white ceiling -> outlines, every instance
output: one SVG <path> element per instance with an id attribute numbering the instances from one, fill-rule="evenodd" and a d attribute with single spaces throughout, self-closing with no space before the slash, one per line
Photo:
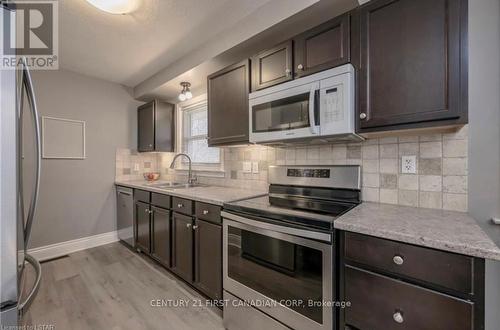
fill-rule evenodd
<path id="1" fill-rule="evenodd" d="M 140 9 L 130 15 L 113 15 L 100 11 L 83 0 L 59 0 L 59 49 L 60 67 L 66 69 L 133 87 L 170 65 L 216 36 L 228 31 L 240 21 L 271 0 L 143 0 Z"/>
<path id="2" fill-rule="evenodd" d="M 305 8 L 290 16 L 290 12 L 280 22 L 245 40 L 241 40 L 234 46 L 216 56 L 212 57 L 197 65 L 187 65 L 188 70 L 178 70 L 181 74 L 176 75 L 173 69 L 168 70 L 170 75 L 165 75 L 163 84 L 158 78 L 155 84 L 149 84 L 146 89 L 140 88 L 149 81 L 146 81 L 135 88 L 135 98 L 145 101 L 155 98 L 159 98 L 174 103 L 178 103 L 177 97 L 181 89 L 180 82 L 189 80 L 192 90 L 194 97 L 206 93 L 206 77 L 224 67 L 253 55 L 259 51 L 273 46 L 319 24 L 358 6 L 357 0 L 321 0 Z M 277 0 L 272 0 L 279 9 L 284 5 Z M 271 10 L 267 4 L 258 10 Z M 180 69 L 182 64 L 177 62 L 173 66 Z M 289 3 L 291 0 L 283 0 Z"/>

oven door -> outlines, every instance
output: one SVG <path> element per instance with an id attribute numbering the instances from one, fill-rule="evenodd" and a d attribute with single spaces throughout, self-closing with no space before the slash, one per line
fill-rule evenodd
<path id="1" fill-rule="evenodd" d="M 250 142 L 270 142 L 315 136 L 319 135 L 320 131 L 319 126 L 319 82 L 315 82 L 278 91 L 253 98 L 250 98 L 249 103 Z"/>
<path id="2" fill-rule="evenodd" d="M 300 229 L 285 227 L 241 217 L 227 212 L 223 212 L 223 273 L 223 289 L 293 329 L 334 329 L 333 318 L 334 310 L 328 302 L 333 302 L 333 258 L 332 235 Z"/>

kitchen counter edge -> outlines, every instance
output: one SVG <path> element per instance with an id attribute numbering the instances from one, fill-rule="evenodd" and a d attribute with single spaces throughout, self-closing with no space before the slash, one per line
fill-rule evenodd
<path id="1" fill-rule="evenodd" d="M 250 190 L 245 190 L 237 188 L 217 186 L 202 186 L 190 188 L 174 189 L 162 189 L 146 185 L 143 183 L 135 181 L 115 181 L 115 186 L 121 186 L 153 192 L 167 195 L 189 199 L 196 201 L 222 206 L 225 203 L 238 201 L 244 199 L 266 195 L 268 191 Z M 223 188 L 226 195 L 228 191 L 235 193 L 241 193 L 240 195 L 236 195 L 229 199 L 216 196 L 217 194 L 214 190 Z"/>
<path id="2" fill-rule="evenodd" d="M 378 203 L 364 202 L 335 220 L 333 228 L 416 245 L 476 257 L 500 261 L 500 249 L 482 229 L 473 218 L 466 213 L 451 211 L 410 207 Z"/>

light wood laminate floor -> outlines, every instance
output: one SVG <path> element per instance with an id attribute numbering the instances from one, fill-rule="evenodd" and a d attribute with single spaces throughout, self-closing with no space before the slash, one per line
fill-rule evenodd
<path id="1" fill-rule="evenodd" d="M 206 299 L 145 256 L 132 252 L 119 242 L 73 253 L 65 257 L 42 263 L 42 280 L 39 292 L 24 319 L 25 323 L 31 325 L 54 325 L 56 330 L 71 329 L 113 330 L 130 329 L 223 329 L 221 313 L 217 308 L 204 306 L 200 307 L 192 304 L 204 303 Z M 183 299 L 189 306 L 151 307 L 151 300 L 163 299 L 177 305 Z"/>

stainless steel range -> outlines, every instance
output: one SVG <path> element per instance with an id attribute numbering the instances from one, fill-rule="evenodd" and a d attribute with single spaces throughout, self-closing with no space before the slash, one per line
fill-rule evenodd
<path id="1" fill-rule="evenodd" d="M 295 329 L 335 329 L 335 308 L 332 304 L 335 300 L 335 248 L 333 223 L 336 218 L 360 203 L 360 166 L 270 166 L 269 171 L 269 196 L 248 199 L 224 205 L 223 218 L 223 277 L 224 298 L 228 300 L 224 313 L 224 326 L 229 329 L 285 329 L 289 327 Z"/>

